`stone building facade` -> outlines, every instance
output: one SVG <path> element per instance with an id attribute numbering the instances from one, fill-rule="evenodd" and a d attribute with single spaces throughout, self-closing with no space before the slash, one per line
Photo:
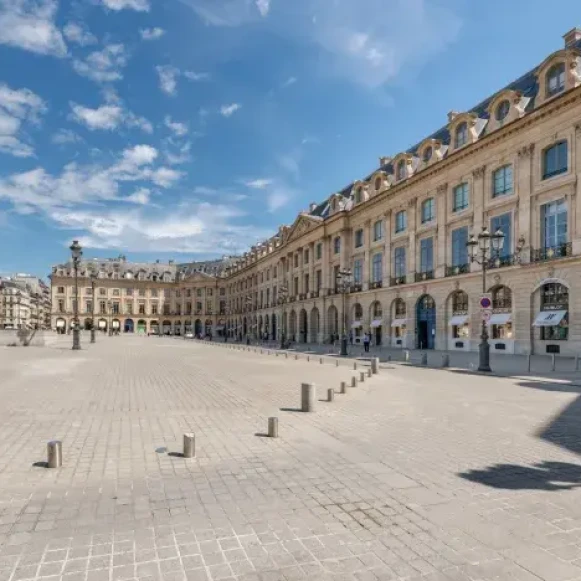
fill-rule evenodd
<path id="1" fill-rule="evenodd" d="M 0 278 L 0 329 L 15 330 L 27 329 L 32 330 L 42 330 L 50 328 L 50 322 L 51 302 L 49 288 L 42 280 L 35 276 L 23 274 L 17 274 L 8 278 Z"/>
<path id="2" fill-rule="evenodd" d="M 146 330 L 164 319 L 184 333 L 185 320 L 204 329 L 209 324 L 234 337 L 257 336 L 279 339 L 283 328 L 287 337 L 299 342 L 328 342 L 345 330 L 356 343 L 368 332 L 375 343 L 405 348 L 477 350 L 483 317 L 478 303 L 483 293 L 490 294 L 492 309 L 487 314 L 493 353 L 579 353 L 581 346 L 581 296 L 574 290 L 581 287 L 581 210 L 578 206 L 581 168 L 581 31 L 575 28 L 564 36 L 564 45 L 532 70 L 467 112 L 450 112 L 445 125 L 420 143 L 392 157 L 382 157 L 376 171 L 300 213 L 291 226 L 281 226 L 275 235 L 237 258 L 223 261 L 213 273 L 199 273 L 172 265 L 143 267 L 145 274 L 138 275 L 139 265 L 130 265 L 131 277 L 127 279 L 122 261 L 108 263 L 95 300 L 123 304 L 126 291 L 147 293 L 143 297 L 132 295 L 133 308 L 145 303 L 145 315 L 131 311 L 130 318 L 143 322 Z M 466 242 L 484 229 L 504 232 L 504 248 L 487 262 L 487 276 L 483 282 L 482 265 L 470 261 Z M 70 265 L 53 269 L 53 326 L 70 325 Z M 202 290 L 200 314 L 185 314 L 183 300 L 197 302 L 192 293 Z M 338 274 L 349 270 L 352 275 L 348 293 L 339 293 Z M 157 301 L 166 315 L 146 311 Z M 113 318 L 124 331 L 128 314 Z M 83 274 L 83 307 L 90 279 Z"/>

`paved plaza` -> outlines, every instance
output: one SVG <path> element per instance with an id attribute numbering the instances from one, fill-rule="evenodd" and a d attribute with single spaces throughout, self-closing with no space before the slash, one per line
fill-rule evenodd
<path id="1" fill-rule="evenodd" d="M 317 580 L 362 581 L 404 579 L 412 581 L 581 580 L 581 389 L 564 379 L 535 377 L 487 377 L 456 369 L 438 370 L 384 363 L 379 373 L 341 395 L 338 387 L 366 366 L 327 357 L 283 356 L 177 339 L 104 336 L 78 353 L 70 350 L 70 337 L 62 337 L 43 348 L 0 348 L 0 581 L 86 581 Z M 300 382 L 315 382 L 319 399 L 315 413 L 300 413 Z M 64 467 L 46 469 L 46 442 L 55 438 L 63 441 Z M 180 455 L 184 432 L 196 434 L 196 459 L 185 459 Z M 265 438 L 268 416 L 279 416 L 279 439 Z M 326 402 L 327 388 L 336 388 L 335 401 Z"/>

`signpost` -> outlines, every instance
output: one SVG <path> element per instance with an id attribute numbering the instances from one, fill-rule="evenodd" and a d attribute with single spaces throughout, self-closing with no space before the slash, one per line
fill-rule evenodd
<path id="1" fill-rule="evenodd" d="M 492 297 L 490 293 L 485 293 L 480 296 L 479 303 L 481 308 L 482 320 L 486 323 L 488 323 L 491 317 L 492 313 Z"/>

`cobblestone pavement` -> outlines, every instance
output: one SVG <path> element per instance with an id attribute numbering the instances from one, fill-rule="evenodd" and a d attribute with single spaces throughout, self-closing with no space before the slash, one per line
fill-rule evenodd
<path id="1" fill-rule="evenodd" d="M 143 337 L 99 337 L 97 344 L 72 353 L 69 336 L 49 348 L 3 348 L 0 357 L 0 581 L 62 581 L 337 580 L 484 581 L 581 580 L 581 389 L 566 382 L 479 376 L 453 371 L 390 366 L 331 403 L 319 401 L 314 414 L 297 413 L 300 382 L 316 382 L 320 399 L 354 374 L 351 363 L 311 357 L 310 361 L 232 349 L 221 345 Z M 44 467 L 47 440 L 55 438 L 63 440 L 64 466 L 54 471 Z M 197 458 L 180 458 L 182 434 L 191 431 L 196 433 Z M 280 439 L 263 438 L 269 415 L 280 417 Z"/>

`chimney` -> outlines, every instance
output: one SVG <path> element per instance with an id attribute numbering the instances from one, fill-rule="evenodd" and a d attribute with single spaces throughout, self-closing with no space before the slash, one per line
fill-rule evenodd
<path id="1" fill-rule="evenodd" d="M 565 43 L 565 48 L 572 48 L 581 38 L 581 29 L 577 28 L 573 28 L 572 30 L 568 32 L 563 36 Z"/>
<path id="2" fill-rule="evenodd" d="M 381 167 L 382 167 L 390 163 L 392 158 L 388 156 L 383 156 L 379 158 L 379 161 Z"/>
<path id="3" fill-rule="evenodd" d="M 460 114 L 456 111 L 450 111 L 448 114 L 448 122 L 452 122 L 454 119 L 454 118 L 458 116 Z"/>
<path id="4" fill-rule="evenodd" d="M 309 206 L 309 210 L 311 213 L 317 208 L 318 204 L 314 202 L 311 202 Z"/>

